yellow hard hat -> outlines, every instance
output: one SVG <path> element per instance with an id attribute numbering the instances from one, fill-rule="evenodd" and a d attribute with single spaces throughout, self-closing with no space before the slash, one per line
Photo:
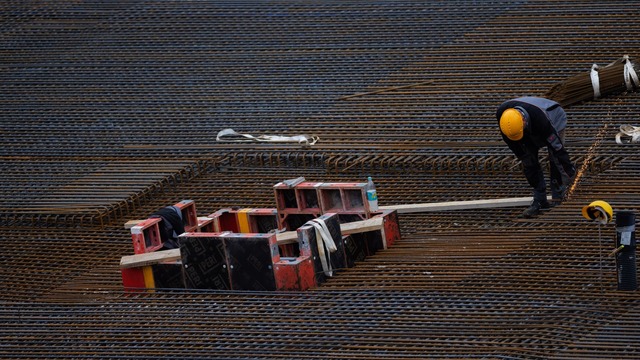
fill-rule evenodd
<path id="1" fill-rule="evenodd" d="M 608 223 L 613 217 L 613 211 L 611 206 L 606 202 L 601 200 L 597 200 L 582 208 L 582 213 L 585 218 L 589 220 L 596 220 L 601 223 L 604 224 Z"/>
<path id="2" fill-rule="evenodd" d="M 525 124 L 525 119 L 523 113 L 517 109 L 513 108 L 509 108 L 504 111 L 501 115 L 499 123 L 501 132 L 509 139 L 515 141 L 521 140 L 523 136 Z"/>

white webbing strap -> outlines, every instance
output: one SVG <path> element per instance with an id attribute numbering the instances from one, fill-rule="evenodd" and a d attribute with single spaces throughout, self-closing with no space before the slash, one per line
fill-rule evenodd
<path id="1" fill-rule="evenodd" d="M 624 55 L 623 59 L 624 59 L 625 63 L 624 68 L 624 80 L 628 91 L 632 91 L 634 86 L 636 87 L 640 87 L 640 80 L 630 60 L 628 55 Z"/>
<path id="2" fill-rule="evenodd" d="M 593 87 L 594 97 L 596 99 L 600 97 L 600 90 L 599 77 L 598 70 L 599 68 L 597 64 L 593 64 L 590 74 L 592 86 Z"/>
<path id="3" fill-rule="evenodd" d="M 629 125 L 620 125 L 620 132 L 616 136 L 616 143 L 621 144 L 636 143 L 640 142 L 640 127 Z M 625 136 L 629 138 L 626 139 L 622 138 Z"/>
<path id="4" fill-rule="evenodd" d="M 305 135 L 290 136 L 268 135 L 255 136 L 248 134 L 244 134 L 238 133 L 232 129 L 225 129 L 218 132 L 216 140 L 219 141 L 242 142 L 251 142 L 255 141 L 260 142 L 293 142 L 305 145 L 314 145 L 320 138 L 316 136 L 311 136 L 309 137 Z"/>
<path id="5" fill-rule="evenodd" d="M 307 223 L 315 228 L 316 236 L 316 242 L 324 273 L 328 276 L 333 276 L 332 266 L 329 260 L 329 253 L 334 252 L 338 249 L 337 248 L 330 232 L 327 227 L 325 222 L 321 219 L 313 219 L 307 222 Z"/>

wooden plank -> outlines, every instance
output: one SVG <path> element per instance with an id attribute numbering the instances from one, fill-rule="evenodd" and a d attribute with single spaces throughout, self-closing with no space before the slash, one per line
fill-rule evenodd
<path id="1" fill-rule="evenodd" d="M 127 221 L 124 225 L 125 230 L 126 229 L 130 229 L 134 226 L 135 226 L 139 223 L 145 220 L 129 220 L 131 221 Z"/>
<path id="2" fill-rule="evenodd" d="M 343 235 L 373 231 L 382 229 L 384 220 L 382 216 L 376 217 L 360 221 L 345 223 L 340 225 L 341 231 Z"/>
<path id="3" fill-rule="evenodd" d="M 164 262 L 170 262 L 180 260 L 181 256 L 180 249 L 172 249 L 168 250 L 158 251 L 148 253 L 125 256 L 121 258 L 120 268 L 131 268 L 144 266 L 151 265 Z"/>
<path id="4" fill-rule="evenodd" d="M 295 231 L 287 231 L 285 232 L 277 233 L 276 236 L 277 241 L 278 245 L 281 245 L 293 243 L 297 242 L 298 240 L 297 232 Z"/>
<path id="5" fill-rule="evenodd" d="M 342 234 L 345 235 L 379 230 L 383 228 L 383 217 L 375 217 L 373 218 L 364 220 L 341 224 L 340 226 Z M 276 236 L 278 245 L 282 245 L 287 244 L 298 242 L 297 231 L 285 231 L 287 232 L 278 233 Z"/>
<path id="6" fill-rule="evenodd" d="M 439 211 L 464 210 L 494 208 L 511 207 L 524 206 L 528 205 L 533 201 L 532 197 L 521 197 L 517 198 L 507 198 L 482 200 L 458 201 L 431 203 L 408 204 L 402 205 L 380 206 L 379 209 L 386 210 L 397 210 L 399 214 L 406 213 L 432 212 Z M 552 198 L 548 197 L 549 201 Z"/>

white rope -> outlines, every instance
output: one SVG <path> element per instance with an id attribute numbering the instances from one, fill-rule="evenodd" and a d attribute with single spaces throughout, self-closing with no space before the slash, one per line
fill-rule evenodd
<path id="1" fill-rule="evenodd" d="M 326 225 L 325 221 L 321 219 L 313 219 L 307 222 L 307 223 L 315 228 L 316 234 L 316 242 L 318 250 L 319 255 L 323 269 L 323 271 L 326 275 L 331 277 L 333 274 L 332 270 L 332 266 L 329 257 L 329 253 L 335 252 L 337 248 L 334 241 L 332 236 Z"/>
<path id="2" fill-rule="evenodd" d="M 640 127 L 629 125 L 620 125 L 620 132 L 616 136 L 616 144 L 623 144 L 636 143 L 640 142 Z"/>
<path id="3" fill-rule="evenodd" d="M 640 80 L 630 60 L 628 55 L 624 55 L 623 59 L 624 59 L 625 63 L 624 68 L 624 80 L 628 91 L 632 91 L 635 85 L 636 87 L 640 87 Z"/>
<path id="4" fill-rule="evenodd" d="M 599 79 L 598 68 L 599 68 L 597 64 L 593 64 L 590 74 L 592 85 L 594 93 L 594 98 L 596 99 L 600 97 L 600 88 Z"/>
<path id="5" fill-rule="evenodd" d="M 238 133 L 232 129 L 224 129 L 217 134 L 216 141 L 245 142 L 251 142 L 255 141 L 260 142 L 293 142 L 305 145 L 314 145 L 320 138 L 316 136 L 309 137 L 305 135 L 290 136 L 268 135 L 261 135 L 256 137 L 249 134 L 242 134 Z M 226 137 L 226 139 L 222 138 Z"/>

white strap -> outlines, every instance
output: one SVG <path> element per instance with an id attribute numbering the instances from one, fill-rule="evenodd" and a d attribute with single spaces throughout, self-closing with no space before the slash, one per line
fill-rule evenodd
<path id="1" fill-rule="evenodd" d="M 616 136 L 616 143 L 621 144 L 636 143 L 640 142 L 640 127 L 629 125 L 620 125 L 620 132 Z M 624 139 L 623 136 L 629 137 L 628 139 Z"/>
<path id="2" fill-rule="evenodd" d="M 600 88 L 599 79 L 598 68 L 599 68 L 597 64 L 593 64 L 590 74 L 592 86 L 593 87 L 594 97 L 596 99 L 600 97 Z"/>
<path id="3" fill-rule="evenodd" d="M 248 142 L 256 141 L 261 142 L 294 142 L 305 145 L 314 145 L 320 138 L 316 136 L 307 137 L 306 135 L 289 136 L 269 135 L 261 135 L 256 137 L 249 134 L 242 134 L 238 133 L 232 129 L 225 129 L 218 132 L 216 140 L 219 141 Z M 225 139 L 222 137 L 228 137 Z M 243 137 L 243 139 L 237 137 Z"/>
<path id="4" fill-rule="evenodd" d="M 632 91 L 634 86 L 640 87 L 640 80 L 630 60 L 628 55 L 624 55 L 623 59 L 624 59 L 625 63 L 624 68 L 624 80 L 628 91 Z"/>
<path id="5" fill-rule="evenodd" d="M 307 223 L 315 228 L 316 234 L 316 242 L 318 249 L 319 256 L 321 260 L 323 271 L 328 277 L 333 275 L 332 269 L 332 265 L 328 259 L 329 253 L 334 252 L 337 250 L 335 243 L 323 219 L 313 219 L 307 222 Z M 329 251 L 325 252 L 325 249 Z"/>

